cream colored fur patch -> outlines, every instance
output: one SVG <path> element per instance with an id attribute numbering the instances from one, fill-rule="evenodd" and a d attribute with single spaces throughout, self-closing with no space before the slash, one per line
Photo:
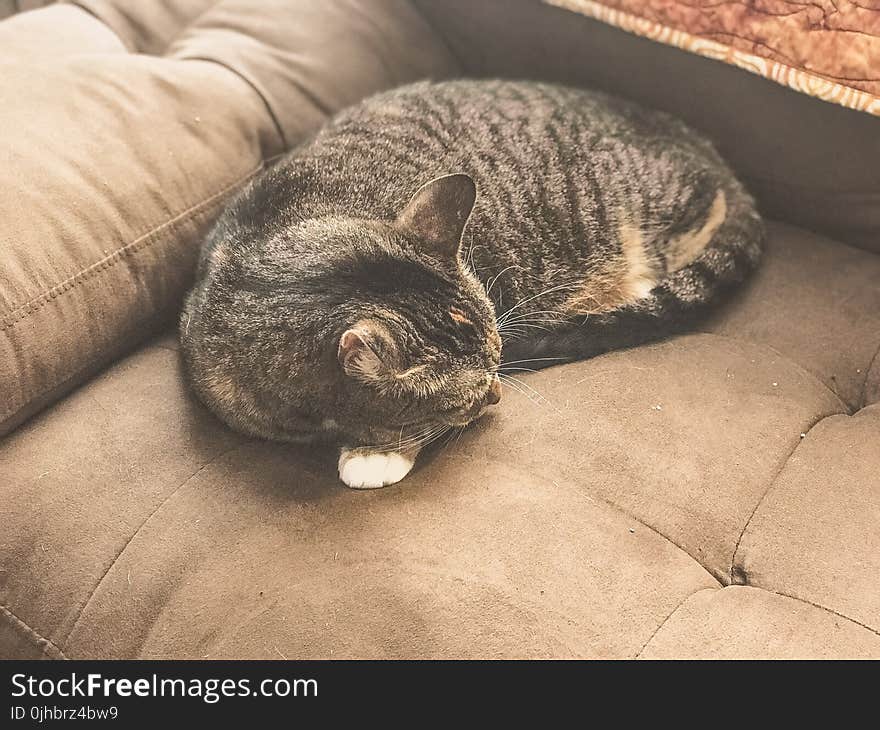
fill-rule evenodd
<path id="1" fill-rule="evenodd" d="M 643 298 L 653 289 L 657 282 L 656 270 L 646 252 L 644 238 L 640 229 L 636 224 L 627 222 L 620 226 L 620 238 L 621 254 L 606 263 L 604 269 L 590 275 L 582 290 L 575 294 L 568 302 L 568 308 L 579 314 L 595 314 L 612 311 Z"/>
<path id="2" fill-rule="evenodd" d="M 692 262 L 706 247 L 710 242 L 716 231 L 725 219 L 727 211 L 726 199 L 723 191 L 719 190 L 711 206 L 705 222 L 699 229 L 685 233 L 671 240 L 668 245 L 666 253 L 667 267 L 669 271 L 677 271 Z"/>
<path id="3" fill-rule="evenodd" d="M 621 244 L 627 267 L 622 287 L 627 299 L 627 303 L 643 298 L 653 289 L 657 282 L 656 275 L 646 252 L 642 232 L 638 227 L 632 224 L 624 224 L 621 228 Z"/>

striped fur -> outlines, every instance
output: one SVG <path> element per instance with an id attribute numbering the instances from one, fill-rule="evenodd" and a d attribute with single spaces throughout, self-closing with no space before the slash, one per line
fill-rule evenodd
<path id="1" fill-rule="evenodd" d="M 764 231 L 752 199 L 710 145 L 676 119 L 603 94 L 550 85 L 499 81 L 422 83 L 379 95 L 339 116 L 277 172 L 286 182 L 285 207 L 296 198 L 300 214 L 335 212 L 367 218 L 392 218 L 420 184 L 445 173 L 464 171 L 477 182 L 478 200 L 463 242 L 464 253 L 482 282 L 495 281 L 490 295 L 499 314 L 546 289 L 556 288 L 516 310 L 518 315 L 540 312 L 578 323 L 554 335 L 522 325 L 515 344 L 508 344 L 506 357 L 552 354 L 574 359 L 660 337 L 685 327 L 724 291 L 744 278 L 759 259 Z M 654 286 L 622 291 L 597 313 L 571 293 L 590 294 L 613 287 L 624 290 L 629 277 L 638 276 L 632 256 L 627 259 L 626 230 L 639 236 L 642 254 L 635 259 L 652 271 Z M 699 239 L 709 217 L 718 211 L 719 200 L 725 215 L 686 260 L 681 258 L 682 241 Z"/>
<path id="2" fill-rule="evenodd" d="M 298 439 L 334 422 L 340 437 L 352 445 L 374 447 L 389 435 L 469 420 L 494 393 L 491 376 L 499 365 L 498 333 L 505 361 L 533 358 L 578 359 L 656 339 L 687 327 L 756 265 L 762 248 L 763 226 L 751 198 L 708 142 L 673 117 L 603 94 L 546 84 L 500 81 L 419 83 L 378 95 L 339 114 L 314 137 L 253 183 L 225 212 L 203 249 L 197 284 L 187 302 L 180 329 L 189 371 L 198 395 L 234 427 L 269 438 Z"/>

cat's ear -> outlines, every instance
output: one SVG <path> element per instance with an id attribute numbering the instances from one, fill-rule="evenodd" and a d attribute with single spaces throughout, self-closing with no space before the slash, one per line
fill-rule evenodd
<path id="1" fill-rule="evenodd" d="M 454 259 L 458 253 L 464 228 L 475 204 L 476 196 L 476 187 L 472 178 L 462 172 L 436 178 L 426 183 L 420 188 L 397 218 L 395 225 L 418 235 L 425 243 L 433 254 L 442 259 Z"/>
<path id="2" fill-rule="evenodd" d="M 391 370 L 390 363 L 394 362 L 395 345 L 389 332 L 380 324 L 372 320 L 361 320 L 342 334 L 338 344 L 337 357 L 346 374 L 368 384 L 381 379 Z"/>

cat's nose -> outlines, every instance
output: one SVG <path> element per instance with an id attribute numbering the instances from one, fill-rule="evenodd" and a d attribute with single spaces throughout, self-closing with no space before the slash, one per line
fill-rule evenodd
<path id="1" fill-rule="evenodd" d="M 501 382 L 496 374 L 490 386 L 487 397 L 487 404 L 492 405 L 497 404 L 501 398 Z"/>

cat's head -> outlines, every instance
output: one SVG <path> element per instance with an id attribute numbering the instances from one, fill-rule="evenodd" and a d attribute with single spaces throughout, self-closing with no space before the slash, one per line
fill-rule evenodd
<path id="1" fill-rule="evenodd" d="M 337 351 L 338 363 L 347 377 L 367 389 L 370 398 L 400 412 L 402 419 L 463 426 L 500 399 L 500 386 L 496 372 L 500 358 L 501 341 L 496 328 L 494 310 L 482 286 L 460 259 L 462 234 L 473 207 L 476 193 L 473 181 L 467 175 L 457 174 L 438 178 L 421 187 L 391 225 L 373 228 L 373 234 L 383 238 L 388 248 L 368 268 L 374 294 L 381 291 L 377 313 L 352 322 L 340 336 Z M 399 251 L 414 253 L 414 257 L 399 255 Z M 386 251 L 393 251 L 392 260 L 385 258 Z"/>
<path id="2" fill-rule="evenodd" d="M 213 284 L 198 286 L 188 301 L 182 332 L 190 373 L 200 395 L 225 421 L 261 435 L 284 438 L 288 411 L 306 415 L 316 423 L 332 423 L 349 433 L 466 425 L 501 397 L 497 374 L 501 348 L 493 307 L 480 282 L 462 262 L 461 237 L 475 202 L 476 188 L 469 176 L 459 174 L 440 177 L 422 186 L 393 220 L 382 221 L 319 215 L 287 226 L 277 242 L 264 245 L 258 255 L 234 257 L 223 252 L 222 242 L 215 257 L 228 270 L 205 277 Z M 295 251 L 297 260 L 284 264 Z"/>

